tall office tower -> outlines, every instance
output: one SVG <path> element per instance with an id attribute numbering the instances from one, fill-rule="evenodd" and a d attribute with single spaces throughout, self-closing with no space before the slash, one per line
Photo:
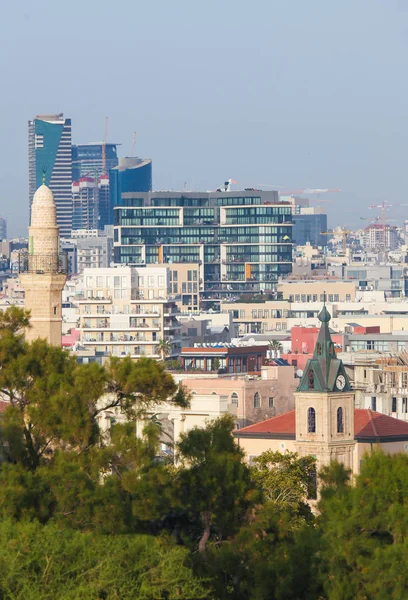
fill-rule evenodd
<path id="1" fill-rule="evenodd" d="M 75 181 L 83 177 L 91 177 L 95 178 L 108 174 L 110 170 L 118 165 L 117 148 L 118 144 L 110 143 L 105 143 L 106 161 L 106 173 L 103 173 L 103 142 L 92 143 L 76 145 L 72 146 L 73 181 Z"/>
<path id="2" fill-rule="evenodd" d="M 72 230 L 84 229 L 88 230 L 93 229 L 98 229 L 99 225 L 98 187 L 97 181 L 90 177 L 81 177 L 78 181 L 74 181 L 72 185 L 72 200 L 73 204 L 72 221 Z"/>
<path id="3" fill-rule="evenodd" d="M 135 157 L 127 157 L 119 159 L 118 166 L 112 169 L 109 174 L 110 196 L 110 220 L 109 224 L 113 224 L 113 208 L 122 204 L 122 194 L 130 192 L 148 192 L 152 190 L 152 163 L 151 159 L 143 159 Z"/>
<path id="4" fill-rule="evenodd" d="M 7 222 L 4 218 L 0 218 L 0 239 L 2 240 L 6 240 L 7 238 Z"/>
<path id="5" fill-rule="evenodd" d="M 56 206 L 52 192 L 49 187 L 43 184 L 36 191 L 33 198 L 31 216 L 31 224 L 29 228 L 29 246 L 28 263 L 24 272 L 20 274 L 21 283 L 25 291 L 25 308 L 31 311 L 30 323 L 32 327 L 26 330 L 26 341 L 32 341 L 39 338 L 45 339 L 52 345 L 60 346 L 62 331 L 62 290 L 65 284 L 67 267 L 63 262 L 59 250 L 59 240 L 56 210 Z"/>
<path id="6" fill-rule="evenodd" d="M 30 221 L 34 193 L 41 184 L 45 173 L 45 182 L 52 191 L 56 205 L 57 223 L 61 237 L 69 237 L 72 229 L 72 164 L 71 119 L 64 119 L 63 113 L 51 115 L 37 115 L 34 119 L 29 121 L 29 191 Z"/>

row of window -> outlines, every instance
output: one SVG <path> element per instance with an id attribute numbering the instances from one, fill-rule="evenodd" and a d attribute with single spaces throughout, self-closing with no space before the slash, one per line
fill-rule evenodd
<path id="1" fill-rule="evenodd" d="M 324 294 L 297 294 L 293 295 L 289 295 L 289 302 L 317 302 L 319 301 L 323 303 L 325 300 Z M 329 302 L 339 302 L 340 298 L 339 294 L 328 294 L 326 298 Z M 351 295 L 346 293 L 345 300 L 347 301 L 351 301 Z"/>

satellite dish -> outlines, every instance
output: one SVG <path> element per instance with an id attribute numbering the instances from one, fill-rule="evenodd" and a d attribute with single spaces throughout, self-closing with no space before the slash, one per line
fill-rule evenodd
<path id="1" fill-rule="evenodd" d="M 299 369 L 297 369 L 296 372 L 297 377 L 301 378 L 303 375 L 303 370 Z"/>

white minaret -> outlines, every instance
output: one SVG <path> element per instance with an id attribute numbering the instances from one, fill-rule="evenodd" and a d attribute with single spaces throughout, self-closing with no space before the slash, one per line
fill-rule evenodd
<path id="1" fill-rule="evenodd" d="M 31 311 L 30 321 L 32 326 L 26 333 L 27 342 L 39 338 L 45 339 L 52 345 L 61 346 L 62 326 L 62 290 L 66 281 L 66 274 L 60 261 L 59 250 L 59 232 L 56 220 L 56 207 L 52 191 L 44 184 L 37 189 L 34 195 L 31 212 L 31 225 L 29 229 L 29 254 L 27 271 L 20 275 L 20 279 L 25 292 L 25 308 Z"/>

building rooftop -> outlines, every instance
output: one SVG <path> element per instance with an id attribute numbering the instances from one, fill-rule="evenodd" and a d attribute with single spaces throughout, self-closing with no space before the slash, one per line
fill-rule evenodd
<path id="1" fill-rule="evenodd" d="M 399 441 L 408 440 L 408 423 L 404 421 L 367 409 L 354 409 L 354 421 L 355 437 L 356 441 L 369 443 Z M 238 438 L 242 437 L 267 438 L 278 438 L 295 439 L 296 433 L 296 420 L 295 415 L 296 411 L 294 410 L 241 429 L 233 434 Z"/>

